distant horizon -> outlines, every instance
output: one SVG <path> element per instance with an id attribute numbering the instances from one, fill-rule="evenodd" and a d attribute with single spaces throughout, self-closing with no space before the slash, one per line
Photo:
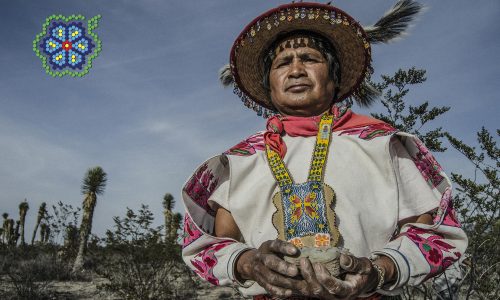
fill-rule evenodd
<path id="1" fill-rule="evenodd" d="M 174 212 L 183 212 L 180 189 L 193 170 L 205 160 L 224 151 L 255 132 L 264 129 L 265 121 L 246 108 L 230 89 L 224 89 L 218 81 L 218 69 L 228 62 L 229 50 L 235 38 L 247 23 L 261 13 L 287 1 L 226 0 L 189 2 L 152 0 L 82 1 L 70 0 L 66 1 L 2 0 L 0 4 L 0 64 L 0 190 L 0 211 L 18 218 L 18 206 L 26 197 L 30 207 L 26 220 L 26 234 L 30 241 L 39 205 L 45 201 L 49 207 L 59 201 L 80 208 L 83 198 L 79 187 L 87 169 L 99 165 L 108 175 L 108 182 L 103 195 L 98 197 L 92 232 L 100 237 L 113 226 L 112 216 L 124 216 L 127 207 L 137 210 L 143 202 L 155 213 L 155 226 L 163 224 L 162 199 L 165 193 L 171 193 L 176 200 Z M 433 1 L 425 0 L 426 10 L 413 25 L 408 35 L 387 45 L 373 45 L 373 80 L 380 81 L 380 74 L 392 75 L 400 68 L 407 69 L 413 66 L 427 71 L 427 82 L 410 88 L 407 105 L 418 105 L 428 100 L 431 106 L 450 106 L 451 110 L 431 125 L 443 128 L 470 145 L 476 145 L 476 133 L 483 125 L 493 134 L 498 127 L 500 92 L 498 88 L 500 40 L 497 36 L 499 31 L 500 2 L 492 0 L 476 5 L 464 0 Z M 101 14 L 101 18 L 96 33 L 102 41 L 102 50 L 87 75 L 81 78 L 54 78 L 46 74 L 39 59 L 32 50 L 32 43 L 48 16 L 81 14 L 88 18 Z M 372 25 L 397 1 L 337 0 L 333 3 L 365 25 Z M 444 153 L 437 153 L 436 157 L 447 173 L 456 172 L 472 176 L 474 167 L 453 148 Z M 378 103 L 369 109 L 353 108 L 359 113 L 384 112 L 383 106 Z"/>

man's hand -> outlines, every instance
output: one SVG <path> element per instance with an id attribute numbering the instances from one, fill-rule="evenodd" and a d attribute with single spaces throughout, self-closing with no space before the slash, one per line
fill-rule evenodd
<path id="1" fill-rule="evenodd" d="M 315 297 L 322 299 L 333 300 L 355 299 L 360 295 L 372 291 L 376 288 L 379 281 L 379 273 L 373 266 L 371 261 L 367 258 L 358 258 L 350 255 L 342 254 L 340 258 L 340 265 L 343 270 L 347 272 L 345 279 L 343 280 L 331 276 L 327 269 L 322 264 L 316 263 L 313 266 L 308 259 L 304 258 L 300 260 L 300 268 L 302 275 L 307 283 L 305 287 L 301 286 L 300 293 L 306 296 Z M 395 267 L 392 261 L 388 257 L 382 256 L 374 262 L 385 270 L 385 282 L 391 282 L 395 275 Z"/>
<path id="2" fill-rule="evenodd" d="M 267 292 L 274 296 L 283 297 L 287 297 L 291 296 L 293 291 L 296 291 L 298 286 L 306 287 L 306 283 L 302 280 L 292 278 L 299 274 L 298 268 L 293 264 L 287 262 L 281 258 L 284 255 L 292 256 L 298 254 L 298 249 L 290 243 L 289 243 L 277 239 L 264 242 L 258 249 L 249 250 L 240 255 L 236 263 L 236 275 L 239 280 L 253 280 L 266 289 Z"/>

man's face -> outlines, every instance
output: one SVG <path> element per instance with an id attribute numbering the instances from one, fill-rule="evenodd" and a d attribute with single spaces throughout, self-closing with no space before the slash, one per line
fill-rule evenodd
<path id="1" fill-rule="evenodd" d="M 334 92 L 334 82 L 329 77 L 327 61 L 319 51 L 315 49 L 307 47 L 290 48 L 281 47 L 281 51 L 275 50 L 278 52 L 272 63 L 269 76 L 271 100 L 276 109 L 281 113 L 286 115 L 301 116 L 312 116 L 319 115 L 329 109 L 331 105 Z M 288 40 L 284 40 L 280 45 L 285 45 Z"/>

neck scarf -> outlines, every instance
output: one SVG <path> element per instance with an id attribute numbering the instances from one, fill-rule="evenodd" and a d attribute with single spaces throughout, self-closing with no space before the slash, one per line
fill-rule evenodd
<path id="1" fill-rule="evenodd" d="M 287 151 L 287 147 L 282 138 L 282 135 L 286 134 L 293 137 L 302 136 L 300 137 L 316 136 L 321 118 L 322 115 L 310 117 L 303 117 L 274 115 L 267 120 L 266 131 L 264 135 L 265 144 L 278 153 L 283 160 Z M 333 132 L 356 127 L 360 127 L 377 124 L 384 123 L 384 122 L 370 117 L 353 113 L 349 108 L 345 109 L 341 109 L 337 105 L 333 105 L 331 111 L 334 116 L 334 121 L 332 128 Z"/>

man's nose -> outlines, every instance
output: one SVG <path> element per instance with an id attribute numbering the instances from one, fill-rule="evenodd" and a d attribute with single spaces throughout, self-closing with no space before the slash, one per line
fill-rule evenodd
<path id="1" fill-rule="evenodd" d="M 300 59 L 294 58 L 290 66 L 290 69 L 289 76 L 293 78 L 297 78 L 299 77 L 306 76 L 305 67 L 303 63 Z"/>

